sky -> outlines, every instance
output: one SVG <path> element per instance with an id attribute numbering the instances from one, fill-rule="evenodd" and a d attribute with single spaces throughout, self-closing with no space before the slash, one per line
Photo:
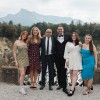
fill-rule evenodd
<path id="1" fill-rule="evenodd" d="M 83 21 L 92 22 L 99 22 L 100 24 L 100 0 L 0 0 L 0 17 L 3 17 L 7 15 L 8 14 L 14 14 L 20 11 L 20 9 L 24 8 L 25 9 L 30 11 L 34 11 L 40 14 L 47 15 L 51 15 L 67 17 L 71 17 L 77 19 L 79 19 Z"/>

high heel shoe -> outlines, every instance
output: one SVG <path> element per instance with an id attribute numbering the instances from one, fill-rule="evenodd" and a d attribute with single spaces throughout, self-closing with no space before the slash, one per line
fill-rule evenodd
<path id="1" fill-rule="evenodd" d="M 34 84 L 33 88 L 37 88 L 37 83 L 35 81 Z"/>
<path id="2" fill-rule="evenodd" d="M 36 82 L 31 82 L 31 84 L 30 88 L 37 88 L 37 86 Z"/>
<path id="3" fill-rule="evenodd" d="M 35 82 L 31 82 L 31 84 L 30 88 L 33 88 L 34 87 L 33 83 Z"/>
<path id="4" fill-rule="evenodd" d="M 83 91 L 83 95 L 88 95 L 90 93 L 90 89 L 86 87 L 84 87 Z"/>
<path id="5" fill-rule="evenodd" d="M 92 85 L 90 89 L 93 90 L 93 86 Z"/>
<path id="6" fill-rule="evenodd" d="M 75 90 L 75 87 L 74 90 L 72 90 L 70 89 L 67 95 L 70 96 L 72 96 L 74 94 Z"/>

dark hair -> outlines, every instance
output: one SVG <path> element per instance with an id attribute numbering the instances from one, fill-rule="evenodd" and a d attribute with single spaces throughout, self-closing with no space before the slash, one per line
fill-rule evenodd
<path id="1" fill-rule="evenodd" d="M 72 37 L 73 33 L 74 34 L 76 35 L 75 46 L 78 45 L 79 45 L 79 35 L 75 32 L 73 32 L 70 37 L 70 42 L 73 42 Z"/>
<path id="2" fill-rule="evenodd" d="M 88 36 L 92 37 L 91 38 L 91 41 L 89 43 L 89 49 L 91 54 L 94 54 L 93 49 L 93 43 L 92 36 L 90 34 L 86 34 L 85 37 Z"/>
<path id="3" fill-rule="evenodd" d="M 62 27 L 64 30 L 64 27 L 62 25 L 58 25 L 57 30 L 58 28 L 58 27 Z"/>

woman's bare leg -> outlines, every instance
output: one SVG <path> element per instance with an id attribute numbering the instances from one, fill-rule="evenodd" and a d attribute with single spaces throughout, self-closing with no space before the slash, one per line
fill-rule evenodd
<path id="1" fill-rule="evenodd" d="M 82 80 L 84 81 L 84 86 L 83 91 L 83 95 L 87 95 L 89 91 L 87 86 L 88 80 L 86 79 Z"/>
<path id="2" fill-rule="evenodd" d="M 72 74 L 73 72 L 72 81 L 72 85 L 71 90 L 74 90 L 78 77 L 78 70 L 73 70 Z"/>
<path id="3" fill-rule="evenodd" d="M 34 87 L 36 87 L 36 85 L 38 74 L 37 70 L 35 68 L 34 73 Z"/>
<path id="4" fill-rule="evenodd" d="M 32 87 L 33 85 L 34 80 L 33 77 L 33 70 L 31 70 L 30 73 L 31 85 Z"/>
<path id="5" fill-rule="evenodd" d="M 93 78 L 91 79 L 89 79 L 87 83 L 87 86 L 89 89 L 90 90 L 92 86 L 93 82 Z"/>
<path id="6" fill-rule="evenodd" d="M 19 68 L 20 74 L 20 79 L 19 80 L 20 86 L 23 86 L 24 80 L 26 69 L 27 68 Z"/>

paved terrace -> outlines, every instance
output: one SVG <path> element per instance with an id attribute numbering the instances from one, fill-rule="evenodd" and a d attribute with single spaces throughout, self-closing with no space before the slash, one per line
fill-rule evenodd
<path id="1" fill-rule="evenodd" d="M 100 85 L 94 85 L 94 90 L 88 95 L 82 95 L 82 87 L 78 86 L 76 87 L 76 91 L 74 95 L 72 97 L 68 97 L 65 93 L 62 92 L 62 90 L 56 90 L 56 87 L 58 86 L 53 86 L 53 91 L 49 91 L 48 88 L 48 86 L 45 87 L 44 90 L 39 90 L 39 85 L 37 89 L 38 90 L 33 90 L 28 87 L 30 86 L 26 86 L 27 88 L 28 95 L 27 93 L 27 95 L 23 95 L 18 92 L 19 88 L 19 86 L 13 84 L 1 83 L 0 81 L 0 100 L 100 100 Z"/>

